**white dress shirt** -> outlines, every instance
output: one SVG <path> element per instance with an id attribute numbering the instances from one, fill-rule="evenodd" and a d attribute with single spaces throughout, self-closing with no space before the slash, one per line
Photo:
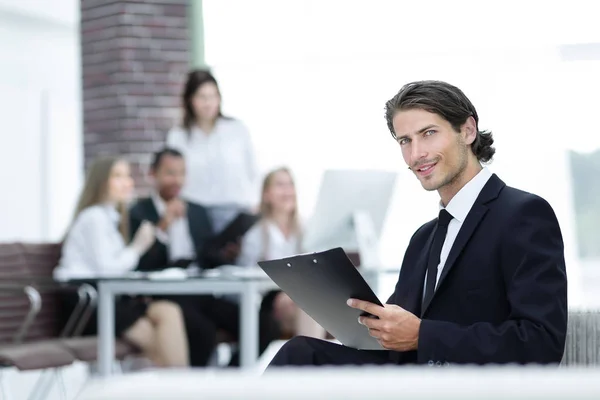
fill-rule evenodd
<path id="1" fill-rule="evenodd" d="M 54 271 L 54 278 L 58 280 L 66 280 L 78 278 L 97 278 L 105 276 L 121 276 L 137 267 L 140 256 L 137 251 L 126 245 L 118 229 L 120 215 L 112 205 L 94 205 L 83 210 L 76 218 L 68 233 L 62 248 L 62 256 L 58 266 Z"/>
<path id="2" fill-rule="evenodd" d="M 299 253 L 299 240 L 298 236 L 294 234 L 286 238 L 278 226 L 269 221 L 261 221 L 249 230 L 244 236 L 242 240 L 240 252 L 236 264 L 242 266 L 256 266 L 258 261 L 283 258 L 295 255 Z M 265 229 L 268 240 L 268 245 L 266 249 L 264 241 Z"/>
<path id="3" fill-rule="evenodd" d="M 207 134 L 198 127 L 194 125 L 189 136 L 187 131 L 180 127 L 175 127 L 168 133 L 166 142 L 168 146 L 181 151 L 184 155 L 187 167 L 187 175 L 186 184 L 183 191 L 183 197 L 187 198 L 194 202 L 207 206 L 228 205 L 237 205 L 243 207 L 248 207 L 254 205 L 258 198 L 258 192 L 257 169 L 253 147 L 249 132 L 239 120 L 219 118 L 216 123 L 213 131 Z"/>
<path id="4" fill-rule="evenodd" d="M 171 222 L 166 233 L 157 228 L 157 239 L 167 246 L 169 261 L 174 261 L 184 259 L 193 261 L 196 257 L 196 253 L 191 235 L 187 216 L 183 216 Z M 160 218 L 164 215 L 166 208 L 166 203 L 156 192 L 152 192 L 151 198 Z"/>
<path id="5" fill-rule="evenodd" d="M 471 209 L 484 186 L 492 175 L 491 171 L 485 167 L 464 186 L 459 191 L 451 200 L 445 208 L 453 217 L 449 224 L 446 236 L 440 254 L 440 262 L 437 269 L 436 286 L 442 272 L 451 249 L 464 221 Z M 439 210 L 443 209 L 443 206 L 440 202 Z M 427 273 L 424 281 L 427 282 Z"/>

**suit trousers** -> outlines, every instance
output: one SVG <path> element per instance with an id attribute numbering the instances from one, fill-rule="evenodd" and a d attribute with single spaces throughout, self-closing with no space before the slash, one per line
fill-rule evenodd
<path id="1" fill-rule="evenodd" d="M 297 336 L 288 341 L 275 356 L 269 365 L 268 370 L 274 368 L 286 366 L 298 367 L 299 366 L 332 366 L 353 365 L 357 366 L 362 365 L 378 365 L 395 364 L 390 357 L 391 352 L 383 350 L 359 350 L 345 346 L 315 338 L 301 336 Z"/>

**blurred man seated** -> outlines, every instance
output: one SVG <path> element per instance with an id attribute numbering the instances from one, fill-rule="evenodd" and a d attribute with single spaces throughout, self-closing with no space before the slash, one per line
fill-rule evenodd
<path id="1" fill-rule="evenodd" d="M 140 260 L 138 269 L 142 271 L 151 271 L 160 270 L 166 267 L 199 268 L 212 268 L 225 264 L 232 264 L 239 252 L 239 246 L 232 244 L 226 249 L 212 248 L 210 241 L 214 234 L 207 210 L 201 205 L 187 201 L 179 197 L 180 192 L 185 182 L 185 163 L 182 155 L 179 151 L 167 148 L 155 154 L 150 173 L 155 187 L 151 197 L 140 199 L 130 211 L 131 232 L 136 232 L 143 221 L 148 220 L 157 226 L 157 240 L 151 248 Z"/>
<path id="2" fill-rule="evenodd" d="M 185 182 L 186 170 L 183 155 L 177 150 L 166 148 L 156 153 L 152 162 L 150 175 L 155 185 L 151 197 L 139 199 L 130 211 L 130 227 L 133 235 L 145 220 L 152 222 L 157 228 L 157 239 L 151 247 L 140 259 L 138 271 L 156 271 L 171 267 L 178 267 L 190 270 L 200 270 L 233 263 L 239 252 L 239 244 L 233 243 L 222 249 L 214 247 L 211 243 L 214 234 L 207 210 L 201 205 L 180 198 L 180 192 Z M 239 306 L 234 302 L 210 295 L 181 296 L 167 296 L 181 305 L 184 313 L 192 366 L 206 366 L 217 343 L 217 332 L 225 332 L 233 341 L 239 337 Z M 264 350 L 276 333 L 270 328 L 273 323 L 267 316 L 261 316 L 260 350 Z"/>

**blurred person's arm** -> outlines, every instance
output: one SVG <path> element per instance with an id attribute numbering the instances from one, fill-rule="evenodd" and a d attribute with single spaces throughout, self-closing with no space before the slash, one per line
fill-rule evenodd
<path id="1" fill-rule="evenodd" d="M 196 257 L 201 268 L 206 269 L 216 268 L 222 265 L 229 265 L 234 263 L 239 247 L 238 243 L 233 243 L 229 244 L 224 248 L 217 246 L 215 232 L 207 210 L 204 206 L 188 201 L 187 203 L 187 216 L 193 243 L 194 243 Z"/>
<path id="2" fill-rule="evenodd" d="M 212 240 L 208 240 L 205 244 L 202 250 L 202 267 L 209 269 L 216 268 L 223 265 L 232 265 L 236 264 L 236 260 L 240 250 L 240 245 L 237 243 L 229 243 L 224 247 L 217 247 Z"/>
<path id="3" fill-rule="evenodd" d="M 135 269 L 140 258 L 140 252 L 133 246 L 114 247 L 114 243 L 106 233 L 110 229 L 115 230 L 116 228 L 112 220 L 106 218 L 106 216 L 96 210 L 92 210 L 92 212 L 83 213 L 79 216 L 84 219 L 81 222 L 82 237 L 87 243 L 92 254 L 90 258 L 95 261 L 95 268 L 99 275 L 120 275 Z"/>

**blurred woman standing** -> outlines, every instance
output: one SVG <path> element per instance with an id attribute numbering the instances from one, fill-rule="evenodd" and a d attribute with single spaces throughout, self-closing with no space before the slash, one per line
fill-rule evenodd
<path id="1" fill-rule="evenodd" d="M 183 153 L 187 164 L 187 182 L 182 195 L 187 199 L 208 207 L 213 218 L 214 228 L 218 233 L 238 212 L 251 208 L 254 203 L 257 186 L 257 170 L 254 151 L 249 132 L 241 121 L 222 115 L 221 109 L 221 94 L 216 79 L 208 70 L 193 70 L 188 74 L 182 96 L 184 114 L 182 124 L 171 129 L 167 136 L 167 146 L 177 149 Z"/>

